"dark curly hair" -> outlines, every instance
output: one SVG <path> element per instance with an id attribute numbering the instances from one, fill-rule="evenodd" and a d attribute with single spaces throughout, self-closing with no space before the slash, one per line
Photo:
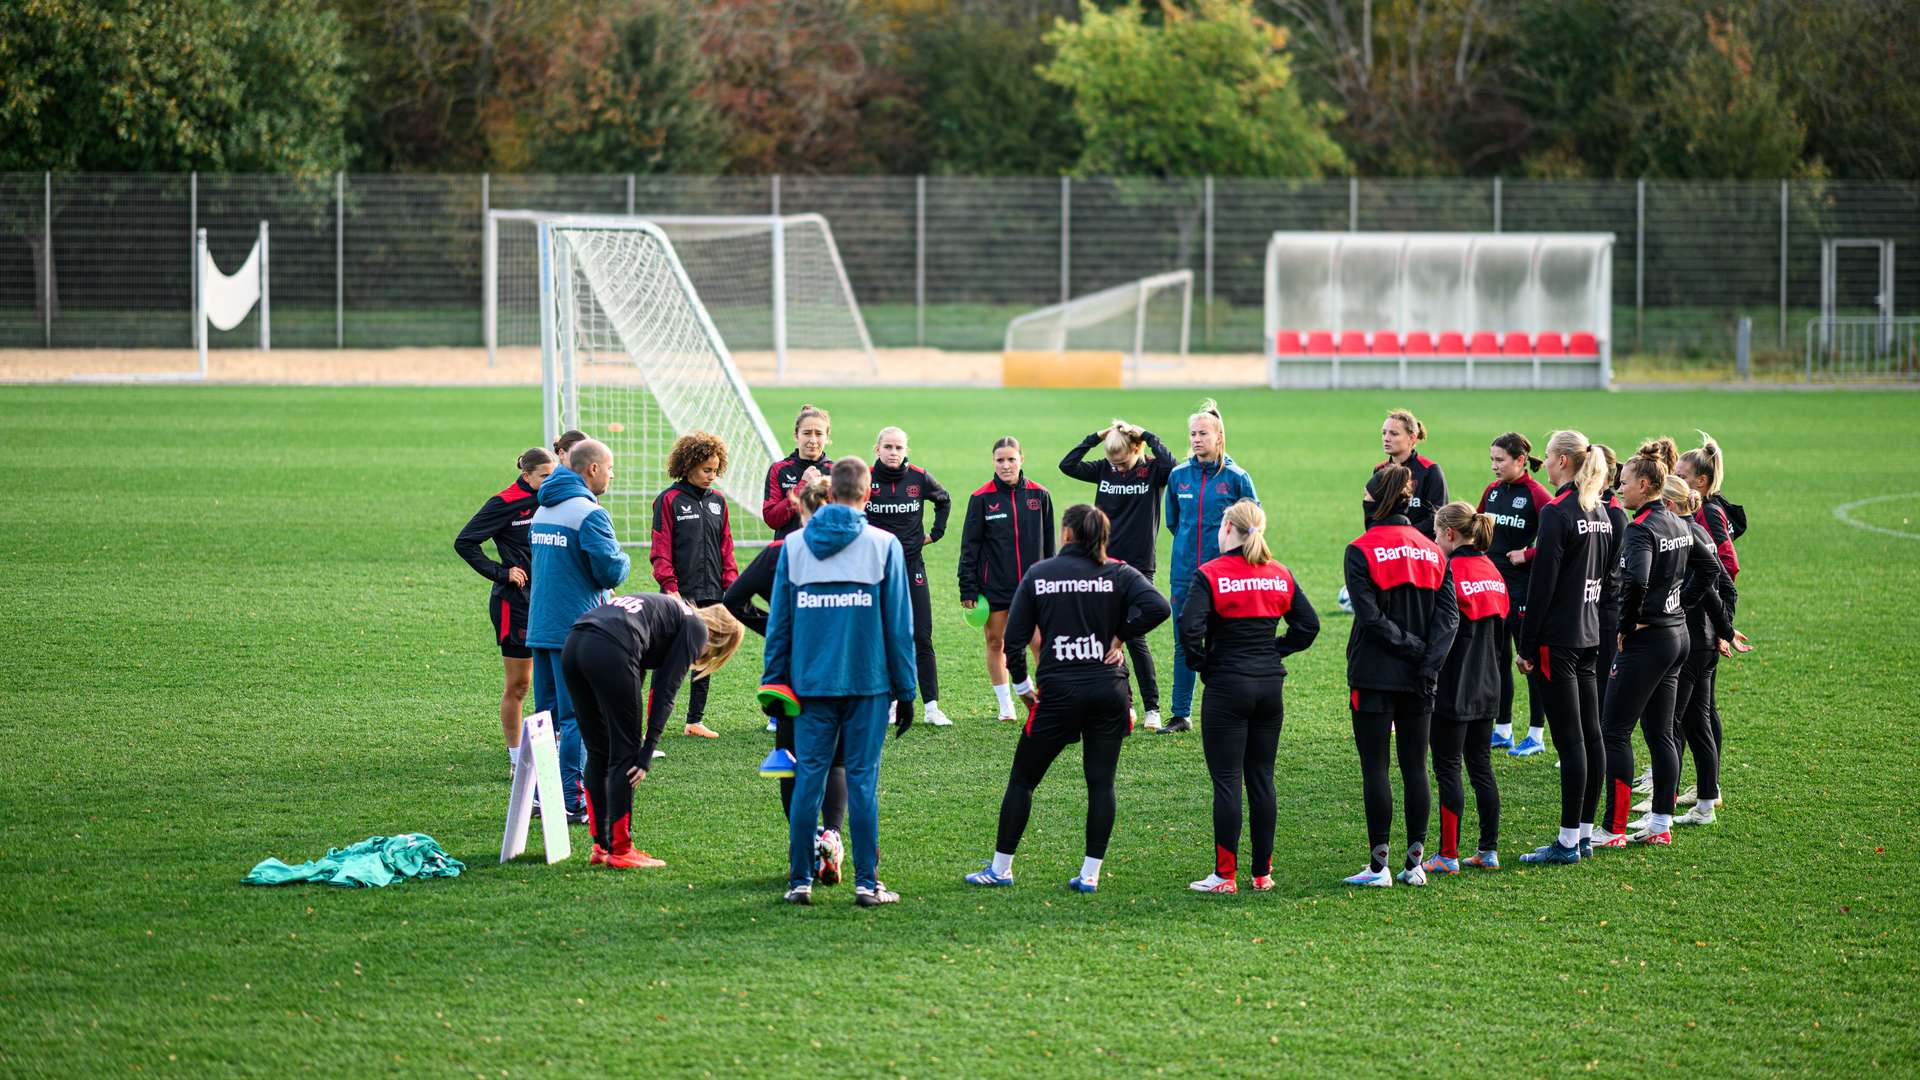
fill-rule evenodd
<path id="1" fill-rule="evenodd" d="M 724 441 L 716 435 L 703 431 L 694 431 L 680 437 L 670 452 L 667 468 L 669 476 L 676 480 L 685 479 L 694 468 L 711 457 L 718 457 L 718 469 L 716 476 L 725 475 L 728 463 L 728 452 Z"/>

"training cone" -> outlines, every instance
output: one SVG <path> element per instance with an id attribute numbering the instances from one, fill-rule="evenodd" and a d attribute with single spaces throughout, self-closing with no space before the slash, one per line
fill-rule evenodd
<path id="1" fill-rule="evenodd" d="M 759 772 L 762 777 L 773 779 L 791 778 L 795 775 L 796 761 L 792 753 L 784 749 L 774 748 L 759 767 Z"/>
<path id="2" fill-rule="evenodd" d="M 991 612 L 989 605 L 983 600 L 977 603 L 972 608 L 964 609 L 965 620 L 972 628 L 979 629 L 984 627 L 990 618 Z"/>
<path id="3" fill-rule="evenodd" d="M 757 700 L 764 712 L 777 708 L 781 714 L 790 717 L 797 716 L 800 710 L 800 704 L 796 694 L 788 685 L 768 683 L 761 686 L 757 693 Z"/>

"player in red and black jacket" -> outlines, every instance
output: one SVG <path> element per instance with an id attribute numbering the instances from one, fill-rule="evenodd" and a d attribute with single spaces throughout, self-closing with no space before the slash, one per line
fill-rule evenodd
<path id="1" fill-rule="evenodd" d="M 1694 758 L 1696 803 L 1686 814 L 1674 819 L 1674 824 L 1712 824 L 1716 818 L 1715 808 L 1719 798 L 1719 744 L 1712 703 L 1712 689 L 1719 659 L 1732 653 L 1732 643 L 1743 638 L 1734 629 L 1730 604 L 1731 580 L 1719 558 L 1690 561 L 1688 586 L 1684 598 L 1697 596 L 1697 602 L 1685 606 L 1689 648 L 1687 665 L 1681 671 L 1675 699 L 1676 749 L 1690 752 Z M 1691 517 L 1703 502 L 1683 477 L 1670 477 L 1662 492 L 1669 510 L 1687 522 L 1699 550 L 1713 552 L 1716 545 L 1703 526 Z M 1696 589 L 1693 575 L 1712 579 L 1704 589 Z"/>
<path id="2" fill-rule="evenodd" d="M 510 763 L 516 759 L 520 740 L 523 702 L 532 684 L 532 651 L 525 643 L 530 583 L 529 525 L 537 506 L 536 491 L 555 465 L 552 455 L 537 446 L 524 452 L 516 461 L 520 476 L 506 488 L 489 498 L 454 539 L 454 549 L 475 571 L 492 583 L 488 606 L 496 641 L 503 657 L 504 685 L 499 714 Z M 483 544 L 493 541 L 499 561 L 487 557 Z"/>
<path id="3" fill-rule="evenodd" d="M 1520 655 L 1516 662 L 1527 674 L 1538 672 L 1553 740 L 1560 757 L 1561 809 L 1557 840 L 1520 856 L 1523 863 L 1576 864 L 1588 850 L 1604 777 L 1604 754 L 1600 723 L 1596 666 L 1599 652 L 1600 600 L 1604 579 L 1617 555 L 1618 537 L 1601 501 L 1608 470 L 1604 458 L 1579 431 L 1556 431 L 1545 448 L 1546 469 L 1557 492 L 1541 512 L 1526 615 L 1518 638 Z"/>
<path id="4" fill-rule="evenodd" d="M 650 556 L 653 573 L 663 592 L 680 594 L 697 608 L 719 603 L 739 574 L 735 561 L 727 500 L 714 486 L 727 468 L 727 449 L 722 439 L 705 432 L 692 432 L 677 440 L 668 458 L 668 473 L 676 482 L 654 498 Z M 690 690 L 684 734 L 712 738 L 718 735 L 703 723 L 708 684 L 702 680 Z"/>
<path id="5" fill-rule="evenodd" d="M 1412 526 L 1404 512 L 1412 492 L 1412 475 L 1404 465 L 1388 463 L 1376 471 L 1365 492 L 1374 514 L 1370 528 L 1347 546 L 1343 574 L 1355 617 L 1347 649 L 1352 725 L 1362 768 L 1370 857 L 1369 867 L 1345 880 L 1349 885 L 1390 886 L 1395 879 L 1387 868 L 1393 808 L 1389 774 L 1394 736 L 1398 736 L 1398 759 L 1404 792 L 1408 842 L 1405 864 L 1397 879 L 1406 884 L 1424 885 L 1424 843 L 1432 802 L 1426 762 L 1434 700 L 1439 678 L 1458 626 L 1458 603 L 1441 549 Z"/>
<path id="6" fill-rule="evenodd" d="M 1459 823 L 1465 809 L 1462 764 L 1474 790 L 1479 826 L 1479 846 L 1466 865 L 1498 870 L 1499 792 L 1491 765 L 1492 727 L 1499 710 L 1503 669 L 1511 663 L 1503 654 L 1504 628 L 1511 611 L 1507 579 L 1485 552 L 1494 539 L 1494 516 L 1473 510 L 1466 502 L 1452 502 L 1436 512 L 1436 545 L 1445 553 L 1461 618 L 1438 683 L 1431 739 L 1441 812 L 1440 850 L 1423 864 L 1425 873 L 1459 873 Z"/>
<path id="7" fill-rule="evenodd" d="M 1620 562 L 1616 556 L 1603 578 L 1599 606 L 1599 652 L 1596 663 L 1598 700 L 1604 723 L 1606 701 L 1613 682 L 1608 676 L 1617 650 L 1622 588 Z M 1607 479 L 1602 498 L 1602 506 L 1612 526 L 1613 536 L 1623 541 L 1629 522 L 1629 516 L 1618 495 L 1621 468 L 1614 451 L 1606 445 L 1595 443 L 1592 449 L 1603 456 L 1608 468 Z"/>
<path id="8" fill-rule="evenodd" d="M 1094 506 L 1107 515 L 1112 526 L 1108 557 L 1131 564 L 1151 582 L 1155 578 L 1157 541 L 1161 520 L 1161 506 L 1169 478 L 1178 461 L 1167 447 L 1154 433 L 1116 418 L 1111 427 L 1087 436 L 1063 457 L 1059 467 L 1065 476 L 1097 485 Z M 1146 637 L 1127 641 L 1129 657 L 1140 691 L 1146 726 L 1151 730 L 1160 728 L 1159 693 L 1154 659 Z M 1086 461 L 1087 453 L 1098 445 L 1103 446 L 1103 461 Z"/>
<path id="9" fill-rule="evenodd" d="M 1009 435 L 996 440 L 993 450 L 994 478 L 970 494 L 957 567 L 961 605 L 970 610 L 983 601 L 989 607 L 989 617 L 984 627 L 987 668 L 1002 721 L 1016 720 L 1012 697 L 1030 689 L 1025 652 L 1003 647 L 1006 619 L 1017 586 L 1029 567 L 1055 553 L 1054 518 L 1050 492 L 1023 475 L 1023 456 L 1017 439 Z"/>
<path id="10" fill-rule="evenodd" d="M 795 485 L 830 474 L 833 461 L 824 454 L 830 442 L 830 418 L 827 412 L 810 404 L 802 405 L 795 421 L 796 450 L 771 465 L 765 483 L 762 510 L 763 521 L 774 531 L 775 538 L 783 538 L 800 527 L 795 508 L 789 496 Z"/>
<path id="11" fill-rule="evenodd" d="M 631 817 L 633 787 L 653 770 L 653 755 L 681 682 L 691 673 L 696 689 L 730 658 L 744 635 L 742 627 L 723 609 L 713 605 L 696 611 L 677 595 L 624 595 L 589 610 L 571 625 L 561 653 L 561 672 L 574 703 L 586 752 L 584 779 L 588 822 L 595 842 L 590 862 L 618 868 L 659 867 L 665 863 L 632 846 Z M 653 674 L 643 737 L 641 723 L 642 685 L 648 671 Z"/>
<path id="12" fill-rule="evenodd" d="M 1215 865 L 1211 875 L 1190 885 L 1195 892 L 1236 893 L 1237 854 L 1242 822 L 1242 785 L 1251 811 L 1251 886 L 1258 891 L 1270 890 L 1277 807 L 1273 771 L 1283 720 L 1284 659 L 1309 647 L 1320 632 L 1317 614 L 1289 570 L 1274 559 L 1265 539 L 1266 515 L 1255 500 L 1241 500 L 1226 509 L 1218 536 L 1221 555 L 1197 568 L 1178 616 L 1188 665 L 1206 684 L 1200 720 L 1203 748 L 1212 782 Z M 1285 636 L 1275 636 L 1283 618 L 1287 624 Z"/>
<path id="13" fill-rule="evenodd" d="M 1151 631 L 1171 615 L 1167 602 L 1136 569 L 1105 557 L 1108 519 L 1092 506 L 1079 503 L 1063 514 L 1060 554 L 1034 564 L 1019 583 L 1003 634 L 1010 660 L 1022 657 L 1036 633 L 1042 642 L 1034 686 L 1023 693 L 1029 716 L 1018 741 L 1000 811 L 993 860 L 964 880 L 976 886 L 1012 885 L 1012 860 L 1031 813 L 1033 793 L 1058 755 L 1072 743 L 1081 742 L 1088 801 L 1083 865 L 1068 886 L 1082 893 L 1095 893 L 1116 814 L 1115 779 L 1120 750 L 1131 729 L 1130 691 L 1121 642 Z"/>
<path id="14" fill-rule="evenodd" d="M 1681 454 L 1676 471 L 1703 500 L 1692 516 L 1706 529 L 1727 574 L 1723 595 L 1731 623 L 1737 605 L 1738 594 L 1735 584 L 1741 566 L 1733 544 L 1746 531 L 1747 523 L 1744 508 L 1725 499 L 1721 492 L 1725 468 L 1723 452 L 1712 437 L 1701 431 L 1703 446 Z M 1710 717 L 1716 744 L 1724 754 L 1722 719 L 1717 706 L 1717 666 L 1719 655 L 1717 650 L 1707 657 Z M 1744 635 L 1736 633 L 1731 642 L 1732 651 L 1745 652 L 1751 648 Z"/>
<path id="15" fill-rule="evenodd" d="M 1517 740 L 1513 737 L 1513 705 L 1515 689 L 1513 662 L 1514 636 L 1525 613 L 1539 512 L 1552 496 L 1532 475 L 1543 463 L 1531 454 L 1531 441 L 1518 432 L 1508 432 L 1492 440 L 1489 453 L 1494 479 L 1483 492 L 1475 511 L 1489 515 L 1494 523 L 1493 537 L 1484 551 L 1504 580 L 1513 617 L 1497 621 L 1500 637 L 1500 707 L 1489 748 L 1508 750 L 1511 757 L 1528 757 L 1544 750 L 1545 725 L 1544 702 L 1541 694 L 1529 692 L 1529 721 L 1526 736 Z"/>
<path id="16" fill-rule="evenodd" d="M 946 726 L 951 723 L 939 706 L 938 669 L 933 642 L 930 590 L 922 551 L 925 545 L 939 542 L 946 530 L 952 500 L 947 490 L 924 469 L 908 461 L 908 437 L 900 427 L 887 427 L 878 432 L 871 472 L 870 498 L 865 510 L 869 523 L 895 536 L 901 542 L 913 613 L 918 689 L 925 706 L 924 717 L 932 726 Z M 934 517 L 931 532 L 925 531 L 924 516 L 926 504 L 933 505 Z"/>
<path id="17" fill-rule="evenodd" d="M 1402 513 L 1429 541 L 1433 536 L 1433 516 L 1438 507 L 1445 504 L 1448 498 L 1446 483 L 1443 472 L 1437 463 L 1419 454 L 1415 447 L 1428 436 L 1424 425 L 1409 411 L 1400 408 L 1389 413 L 1381 428 L 1381 443 L 1387 458 L 1374 467 L 1376 471 L 1394 463 L 1408 469 L 1412 477 L 1413 490 Z M 1370 528 L 1375 520 L 1371 500 L 1363 500 L 1363 528 Z"/>

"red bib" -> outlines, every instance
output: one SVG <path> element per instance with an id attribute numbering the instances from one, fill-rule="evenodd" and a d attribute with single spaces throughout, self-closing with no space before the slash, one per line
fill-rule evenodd
<path id="1" fill-rule="evenodd" d="M 1371 578 L 1381 591 L 1405 585 L 1437 591 L 1445 576 L 1445 556 L 1434 543 L 1411 526 L 1383 525 L 1370 528 L 1352 543 L 1361 550 L 1366 560 Z"/>
<path id="2" fill-rule="evenodd" d="M 1227 618 L 1283 617 L 1290 609 L 1294 591 L 1294 578 L 1283 565 L 1272 561 L 1256 568 L 1237 553 L 1211 560 L 1200 568 L 1211 592 L 1215 611 Z"/>
<path id="3" fill-rule="evenodd" d="M 1491 560 L 1483 555 L 1460 557 L 1451 561 L 1455 589 L 1461 617 L 1467 620 L 1477 620 L 1493 616 L 1505 618 L 1509 613 L 1509 597 L 1506 583 Z"/>

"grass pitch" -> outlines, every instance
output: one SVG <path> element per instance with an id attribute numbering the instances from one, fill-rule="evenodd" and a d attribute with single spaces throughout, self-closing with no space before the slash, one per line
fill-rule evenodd
<path id="1" fill-rule="evenodd" d="M 1071 751 L 1042 786 L 1011 890 L 972 891 L 958 879 L 988 855 L 1014 733 L 992 719 L 978 636 L 964 628 L 952 585 L 959 529 L 931 551 L 945 705 L 958 724 L 889 742 L 883 772 L 881 873 L 904 903 L 860 912 L 842 885 L 805 911 L 780 905 L 785 833 L 773 785 L 752 771 L 769 744 L 751 704 L 757 645 L 718 676 L 710 716 L 722 740 L 666 739 L 669 756 L 638 793 L 635 834 L 668 868 L 629 874 L 495 859 L 507 785 L 495 716 L 500 670 L 484 611 L 487 587 L 451 553 L 450 538 L 538 434 L 534 391 L 0 388 L 0 440 L 17 498 L 0 546 L 4 762 L 0 767 L 0 1072 L 22 1075 L 131 1072 L 928 1074 L 1345 1073 L 1373 1065 L 1437 1073 L 1912 1073 L 1920 1064 L 1910 1020 L 1920 979 L 1914 852 L 1916 594 L 1920 495 L 1908 394 L 1233 394 L 1223 397 L 1231 453 L 1257 480 L 1282 558 L 1329 614 L 1384 407 L 1409 403 L 1437 434 L 1422 450 L 1445 465 L 1456 495 L 1478 495 L 1491 435 L 1574 425 L 1616 446 L 1705 426 L 1728 448 L 1732 496 L 1749 507 L 1740 622 L 1760 649 L 1720 668 L 1729 745 L 1723 818 L 1662 851 L 1614 853 L 1581 868 L 1518 869 L 1516 855 L 1550 836 L 1558 800 L 1552 756 L 1496 763 L 1505 802 L 1504 872 L 1362 894 L 1338 884 L 1366 856 L 1358 777 L 1345 708 L 1342 618 L 1290 666 L 1274 893 L 1211 898 L 1184 890 L 1210 868 L 1209 790 L 1197 735 L 1135 737 L 1122 757 L 1119 821 L 1099 895 L 1066 892 L 1080 855 L 1083 790 Z M 863 451 L 886 422 L 909 429 L 914 457 L 963 497 L 987 476 L 991 437 L 1017 433 L 1062 508 L 1090 493 L 1055 470 L 1059 454 L 1117 413 L 1180 441 L 1190 393 L 763 392 L 776 431 L 804 397 L 833 409 L 838 451 Z M 243 888 L 240 875 L 268 854 L 296 861 L 374 833 L 429 831 L 469 865 L 463 877 L 371 891 Z M 1837 520 L 1837 504 L 1914 492 L 1855 510 L 1877 533 Z M 1170 634 L 1154 643 L 1169 682 Z M 627 588 L 651 588 L 642 560 Z"/>

